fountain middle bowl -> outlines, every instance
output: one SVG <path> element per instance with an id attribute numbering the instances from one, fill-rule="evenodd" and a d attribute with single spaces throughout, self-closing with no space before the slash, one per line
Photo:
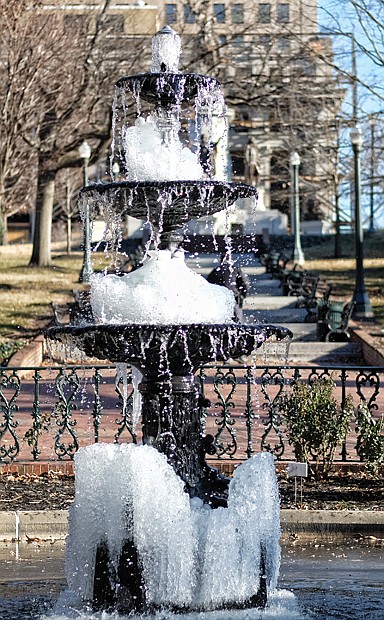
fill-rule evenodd
<path id="1" fill-rule="evenodd" d="M 177 325 L 135 324 L 90 324 L 78 326 L 70 325 L 50 328 L 46 332 L 46 337 L 51 340 L 57 340 L 70 347 L 77 347 L 89 356 L 115 363 L 125 363 L 135 366 L 145 375 L 157 378 L 175 376 L 187 376 L 195 373 L 198 368 L 209 362 L 225 361 L 231 358 L 236 359 L 244 355 L 249 355 L 263 344 L 265 340 L 274 336 L 277 340 L 289 339 L 293 335 L 287 328 L 270 325 L 233 324 L 199 324 Z"/>
<path id="2" fill-rule="evenodd" d="M 136 218 L 150 221 L 153 225 L 157 226 L 161 223 L 164 227 L 171 225 L 181 225 L 192 219 L 213 214 L 233 204 L 237 199 L 244 198 L 257 197 L 257 191 L 255 187 L 240 183 L 231 183 L 206 179 L 205 180 L 169 181 L 123 181 L 119 182 L 91 184 L 82 189 L 80 193 L 82 198 L 94 203 L 102 200 L 114 213 L 122 215 L 126 214 Z"/>

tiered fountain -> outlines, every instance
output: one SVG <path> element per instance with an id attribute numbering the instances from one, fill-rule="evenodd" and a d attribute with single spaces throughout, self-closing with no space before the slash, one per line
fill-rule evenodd
<path id="1" fill-rule="evenodd" d="M 153 232 L 143 267 L 122 277 L 104 274 L 91 277 L 91 299 L 94 324 L 52 328 L 47 336 L 80 348 L 88 355 L 113 362 L 130 364 L 143 374 L 139 388 L 142 398 L 142 445 L 95 445 L 79 450 L 76 456 L 76 497 L 71 513 L 67 557 L 67 574 L 70 590 L 95 608 L 142 612 L 163 609 L 186 611 L 261 607 L 266 604 L 268 590 L 275 587 L 279 564 L 279 511 L 273 459 L 269 454 L 257 455 L 238 468 L 231 482 L 205 463 L 205 453 L 215 453 L 213 438 L 204 435 L 201 422 L 201 398 L 193 375 L 201 365 L 250 354 L 269 337 L 285 338 L 288 330 L 267 325 L 247 325 L 233 322 L 235 297 L 228 289 L 212 285 L 185 265 L 179 229 L 191 219 L 218 212 L 242 197 L 256 196 L 256 188 L 212 179 L 200 165 L 199 148 L 202 131 L 208 136 L 213 114 L 225 119 L 225 107 L 217 80 L 200 75 L 178 73 L 180 38 L 167 26 L 154 37 L 152 72 L 118 80 L 114 105 L 115 133 L 111 163 L 117 157 L 127 180 L 88 186 L 81 191 L 83 210 L 96 205 L 104 209 L 108 230 L 116 231 L 124 214 L 149 221 Z M 133 126 L 128 125 L 129 95 L 134 99 L 138 114 Z M 198 137 L 195 149 L 180 141 L 194 133 Z"/>

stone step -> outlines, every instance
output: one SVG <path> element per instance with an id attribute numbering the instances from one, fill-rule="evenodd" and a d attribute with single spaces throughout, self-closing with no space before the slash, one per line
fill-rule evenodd
<path id="1" fill-rule="evenodd" d="M 358 364 L 362 362 L 362 349 L 360 343 L 347 343 L 297 342 L 292 341 L 289 350 L 288 359 L 294 361 L 313 362 L 319 364 L 328 363 L 343 364 L 347 363 Z"/>

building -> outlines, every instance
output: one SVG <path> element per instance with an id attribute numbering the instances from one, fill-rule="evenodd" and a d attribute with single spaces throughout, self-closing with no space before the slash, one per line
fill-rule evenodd
<path id="1" fill-rule="evenodd" d="M 242 2 L 201 3 L 197 0 L 170 3 L 159 0 L 160 19 L 181 33 L 184 47 L 183 60 L 185 70 L 196 70 L 217 76 L 222 84 L 228 108 L 230 169 L 229 174 L 232 179 L 257 185 L 260 193 L 259 209 L 282 213 L 291 219 L 291 173 L 289 163 L 291 151 L 300 153 L 300 198 L 303 227 L 318 231 L 329 230 L 334 219 L 334 206 L 337 183 L 337 150 L 338 118 L 345 91 L 332 68 L 333 57 L 331 39 L 318 33 L 316 0 L 281 2 L 274 0 L 268 3 L 249 0 Z M 233 226 L 247 230 L 246 221 L 253 222 L 256 216 L 245 206 L 245 213 L 238 213 Z M 272 223 L 265 222 L 270 231 L 274 233 Z M 281 221 L 276 228 L 281 229 Z"/>
<path id="2" fill-rule="evenodd" d="M 257 185 L 260 196 L 257 210 L 245 201 L 238 204 L 229 221 L 234 230 L 246 233 L 268 227 L 271 234 L 284 232 L 290 224 L 292 208 L 290 154 L 295 151 L 300 154 L 300 198 L 302 229 L 323 231 L 330 228 L 334 219 L 334 205 L 337 186 L 337 150 L 338 120 L 344 91 L 332 68 L 332 47 L 330 38 L 318 34 L 316 0 L 303 3 L 299 0 L 263 2 L 248 0 L 241 2 L 202 2 L 198 0 L 175 1 L 155 0 L 148 5 L 142 0 L 130 3 L 119 0 L 112 0 L 101 22 L 109 34 L 112 54 L 117 55 L 132 46 L 149 50 L 148 38 L 166 23 L 182 36 L 183 49 L 181 71 L 196 71 L 215 76 L 221 81 L 227 104 L 228 138 L 219 144 L 228 151 L 227 178 Z M 46 0 L 45 8 L 64 10 L 68 24 L 87 23 L 87 32 L 91 34 L 95 27 L 95 8 L 100 10 L 104 3 L 90 0 L 73 0 L 67 3 Z M 213 224 L 217 232 L 223 232 L 225 217 L 218 216 Z M 196 232 L 209 231 L 211 227 L 205 221 L 194 224 Z"/>

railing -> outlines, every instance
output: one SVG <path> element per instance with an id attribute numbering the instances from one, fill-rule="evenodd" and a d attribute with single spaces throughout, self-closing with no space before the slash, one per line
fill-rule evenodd
<path id="1" fill-rule="evenodd" d="M 136 442 L 141 439 L 140 431 L 134 420 L 133 393 L 131 368 L 124 366 L 68 366 L 48 368 L 0 368 L 0 462 L 71 460 L 80 446 L 98 442 Z M 356 407 L 362 400 L 374 416 L 380 417 L 384 411 L 384 392 L 381 388 L 384 375 L 384 368 L 341 366 L 324 367 L 302 366 L 289 367 L 266 365 L 256 367 L 237 365 L 210 365 L 202 368 L 195 377 L 201 391 L 212 403 L 201 412 L 206 431 L 215 436 L 216 458 L 242 460 L 261 450 L 273 452 L 277 460 L 294 459 L 285 430 L 283 419 L 277 405 L 278 399 L 296 380 L 311 381 L 318 377 L 331 376 L 336 384 L 336 395 L 341 405 L 351 393 Z M 355 448 L 356 436 L 352 428 L 335 459 L 344 461 L 357 459 Z"/>

